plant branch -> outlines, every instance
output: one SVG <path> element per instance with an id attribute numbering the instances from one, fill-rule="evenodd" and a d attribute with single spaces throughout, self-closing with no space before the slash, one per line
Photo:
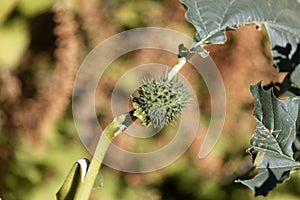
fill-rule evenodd
<path id="1" fill-rule="evenodd" d="M 136 118 L 133 114 L 134 110 L 131 111 L 117 117 L 108 125 L 106 127 L 101 135 L 97 145 L 96 150 L 93 157 L 87 173 L 85 178 L 81 185 L 79 187 L 77 191 L 75 196 L 75 200 L 88 200 L 92 189 L 96 178 L 107 150 L 113 139 L 121 133 L 126 130 L 127 127 L 131 125 Z"/>
<path id="2" fill-rule="evenodd" d="M 185 57 L 182 57 L 181 59 L 180 57 L 178 62 L 172 69 L 168 74 L 168 79 L 169 81 L 182 69 L 185 64 L 186 64 L 187 60 Z"/>
<path id="3" fill-rule="evenodd" d="M 179 59 L 178 62 L 172 69 L 168 74 L 168 79 L 169 81 L 183 68 L 186 63 L 194 54 L 194 52 L 192 52 L 182 44 L 181 43 L 178 47 L 178 55 Z"/>
<path id="4" fill-rule="evenodd" d="M 94 184 L 95 180 L 100 168 L 105 155 L 112 141 L 116 136 L 125 131 L 128 126 L 131 125 L 134 120 L 137 119 L 134 115 L 133 117 L 134 109 L 132 111 L 117 117 L 106 127 L 101 135 L 100 140 L 99 140 L 93 157 L 85 178 L 83 182 L 80 184 L 78 189 L 75 195 L 75 200 L 88 200 L 89 197 Z M 188 51 L 184 56 L 179 58 L 178 62 L 172 69 L 168 74 L 168 80 L 170 80 L 181 70 L 188 60 L 193 54 Z M 186 48 L 181 46 L 180 48 Z M 181 51 L 181 49 L 178 50 Z M 183 52 L 178 52 L 181 53 Z"/>

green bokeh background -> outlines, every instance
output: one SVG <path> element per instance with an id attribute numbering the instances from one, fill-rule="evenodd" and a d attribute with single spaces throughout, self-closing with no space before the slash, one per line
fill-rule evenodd
<path id="1" fill-rule="evenodd" d="M 80 141 L 75 128 L 71 110 L 71 92 L 76 71 L 86 55 L 101 41 L 122 31 L 140 27 L 164 27 L 179 31 L 193 37 L 194 29 L 184 18 L 184 7 L 174 0 L 32 0 L 0 0 L 0 197 L 4 200 L 26 200 L 55 199 L 55 194 L 75 161 L 90 155 Z M 207 48 L 222 73 L 227 93 L 227 118 L 222 135 L 211 153 L 205 159 L 198 159 L 197 154 L 210 118 L 210 97 L 202 78 L 196 75 L 192 67 L 188 65 L 182 72 L 193 86 L 198 97 L 201 114 L 199 133 L 193 144 L 184 155 L 170 166 L 154 172 L 142 174 L 123 173 L 103 166 L 100 175 L 104 181 L 102 187 L 93 190 L 91 199 L 119 200 L 179 200 L 183 199 L 200 200 L 254 199 L 253 194 L 244 186 L 233 181 L 239 178 L 249 178 L 249 175 L 244 175 L 250 168 L 251 162 L 245 151 L 249 144 L 250 137 L 255 125 L 252 115 L 253 100 L 248 89 L 250 84 L 254 84 L 262 79 L 266 82 L 281 80 L 272 65 L 268 40 L 264 31 L 258 33 L 253 26 L 247 26 L 237 31 L 228 33 L 228 42 L 224 45 L 214 45 Z M 103 127 L 113 118 L 110 109 L 110 95 L 119 77 L 135 66 L 149 62 L 156 62 L 172 66 L 178 61 L 176 55 L 148 50 L 140 50 L 121 57 L 114 62 L 105 72 L 104 78 L 100 82 L 96 98 L 102 99 L 96 106 L 99 122 Z M 158 136 L 145 140 L 137 140 L 121 135 L 115 142 L 132 151 L 147 151 L 159 148 L 172 138 L 177 127 L 176 126 L 165 128 Z M 295 200 L 300 198 L 298 187 L 300 180 L 294 173 L 290 180 L 277 187 L 267 198 L 258 197 L 257 199 L 278 199 Z M 76 28 L 63 31 L 58 28 L 60 22 L 66 27 L 70 25 Z M 128 80 L 128 84 L 134 84 L 135 78 Z M 55 86 L 56 80 L 65 87 Z M 63 9 L 58 12 L 55 6 Z M 68 78 L 63 78 L 66 73 Z M 67 41 L 65 45 L 62 41 Z"/>

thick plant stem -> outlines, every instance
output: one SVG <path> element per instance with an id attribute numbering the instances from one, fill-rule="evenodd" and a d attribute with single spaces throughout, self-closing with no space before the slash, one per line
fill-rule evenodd
<path id="1" fill-rule="evenodd" d="M 114 119 L 104 130 L 97 145 L 96 150 L 93 157 L 90 165 L 88 169 L 88 171 L 84 180 L 80 185 L 77 191 L 75 196 L 75 200 L 88 200 L 95 181 L 95 180 L 100 168 L 106 152 L 112 141 L 115 137 L 124 131 L 128 126 L 132 124 L 132 122 L 137 118 L 133 116 L 133 111 L 131 111 L 127 113 L 119 116 Z"/>

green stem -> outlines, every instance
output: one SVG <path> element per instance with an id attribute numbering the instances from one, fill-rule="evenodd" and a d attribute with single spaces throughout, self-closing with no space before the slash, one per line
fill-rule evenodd
<path id="1" fill-rule="evenodd" d="M 183 57 L 179 59 L 177 64 L 176 64 L 168 74 L 168 80 L 171 80 L 182 68 L 186 63 L 187 61 L 185 57 Z"/>
<path id="2" fill-rule="evenodd" d="M 177 63 L 168 74 L 168 79 L 169 81 L 184 67 L 187 62 L 194 54 L 195 53 L 191 53 L 182 43 L 180 46 L 179 44 L 179 51 L 178 56 L 179 58 Z"/>
<path id="3" fill-rule="evenodd" d="M 136 117 L 133 116 L 133 111 L 128 112 L 128 113 L 121 115 L 117 117 L 106 127 L 101 135 L 100 140 L 99 140 L 93 157 L 84 181 L 80 185 L 76 193 L 75 198 L 74 200 L 88 200 L 95 181 L 95 180 L 100 168 L 106 152 L 112 141 L 115 137 L 124 131 L 128 126 L 132 124 Z"/>

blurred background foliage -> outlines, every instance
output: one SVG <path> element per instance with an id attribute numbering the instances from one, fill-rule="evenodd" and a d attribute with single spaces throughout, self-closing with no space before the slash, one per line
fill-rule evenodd
<path id="1" fill-rule="evenodd" d="M 164 27 L 179 31 L 192 37 L 194 32 L 192 26 L 184 20 L 184 7 L 174 0 L 19 0 L 0 0 L 0 197 L 5 200 L 20 200 L 55 199 L 55 195 L 72 165 L 76 160 L 90 155 L 79 140 L 72 117 L 71 106 L 71 99 L 73 83 L 77 70 L 84 58 L 99 42 L 124 30 L 148 26 Z M 265 31 L 256 31 L 255 26 L 247 26 L 233 32 L 227 32 L 228 40 L 226 45 L 215 45 L 208 47 L 211 56 L 217 64 L 224 80 L 227 94 L 227 116 L 223 132 L 217 144 L 209 155 L 203 159 L 198 159 L 197 154 L 209 122 L 210 114 L 210 97 L 204 82 L 195 72 L 193 68 L 188 66 L 181 72 L 192 84 L 197 94 L 201 111 L 200 127 L 196 138 L 192 145 L 184 155 L 170 166 L 152 173 L 140 174 L 123 173 L 104 166 L 101 171 L 104 181 L 104 186 L 93 191 L 91 199 L 121 200 L 134 199 L 164 200 L 187 199 L 193 200 L 236 199 L 254 199 L 253 195 L 247 188 L 233 181 L 238 178 L 254 176 L 250 174 L 243 176 L 250 168 L 250 159 L 245 152 L 255 123 L 252 117 L 252 105 L 254 101 L 248 89 L 250 84 L 254 84 L 263 79 L 267 83 L 282 80 L 273 67 L 268 40 Z M 139 64 L 155 62 L 172 66 L 177 62 L 176 56 L 152 50 L 140 50 L 121 57 L 112 64 L 100 81 L 96 98 L 101 100 L 96 106 L 100 124 L 104 127 L 112 118 L 110 107 L 110 96 L 115 84 L 120 76 Z M 126 148 L 137 151 L 153 150 L 170 140 L 176 127 L 167 127 L 160 135 L 148 140 L 137 140 L 121 135 L 116 142 L 120 145 L 128 144 Z M 276 188 L 266 199 L 299 199 L 300 193 L 297 186 L 300 181 L 295 175 L 290 180 Z"/>

